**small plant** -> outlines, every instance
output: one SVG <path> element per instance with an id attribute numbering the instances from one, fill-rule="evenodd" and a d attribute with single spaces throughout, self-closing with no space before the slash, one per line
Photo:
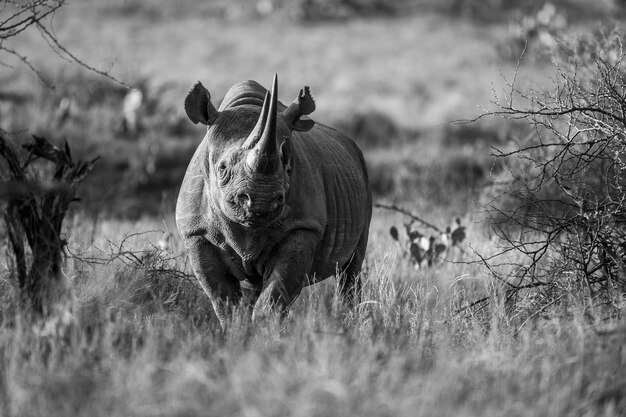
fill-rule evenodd
<path id="1" fill-rule="evenodd" d="M 22 146 L 28 153 L 24 160 L 13 140 L 4 131 L 0 131 L 0 207 L 14 263 L 14 276 L 17 281 L 21 302 L 25 310 L 37 316 L 47 316 L 52 314 L 59 308 L 66 310 L 67 304 L 71 302 L 71 286 L 63 272 L 63 257 L 66 241 L 61 233 L 63 221 L 71 203 L 76 200 L 76 194 L 79 185 L 92 169 L 97 159 L 86 162 L 73 160 L 67 142 L 63 149 L 54 146 L 43 138 L 35 136 L 33 142 Z M 52 163 L 52 169 L 46 166 Z"/>
<path id="2" fill-rule="evenodd" d="M 466 227 L 462 226 L 460 218 L 455 218 L 455 225 L 451 227 L 449 226 L 443 230 L 418 216 L 402 208 L 392 205 L 377 204 L 376 207 L 383 208 L 398 212 L 410 218 L 409 222 L 403 224 L 407 238 L 401 238 L 398 230 L 394 225 L 390 229 L 390 235 L 400 246 L 401 253 L 404 258 L 408 258 L 416 270 L 426 267 L 431 267 L 443 260 L 448 260 L 450 254 L 452 250 L 457 249 L 463 254 L 464 250 L 460 244 L 466 239 Z M 418 224 L 428 229 L 433 230 L 436 234 L 432 234 L 428 237 L 419 229 Z"/>

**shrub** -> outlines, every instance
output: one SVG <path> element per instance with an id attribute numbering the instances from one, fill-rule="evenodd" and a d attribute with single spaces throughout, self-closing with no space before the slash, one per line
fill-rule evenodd
<path id="1" fill-rule="evenodd" d="M 490 204 L 493 232 L 506 243 L 498 255 L 484 259 L 495 276 L 506 283 L 508 298 L 519 295 L 519 290 L 528 288 L 541 289 L 532 293 L 532 302 L 527 303 L 535 312 L 557 301 L 574 299 L 586 306 L 591 315 L 600 304 L 611 307 L 609 314 L 618 314 L 621 299 L 626 290 L 626 157 L 625 115 L 626 99 L 626 75 L 622 45 L 623 34 L 615 30 L 594 33 L 562 48 L 563 52 L 556 62 L 556 75 L 553 88 L 548 91 L 519 91 L 513 83 L 509 100 L 494 114 L 517 120 L 524 119 L 532 126 L 535 134 L 520 138 L 514 148 L 495 150 L 496 157 L 506 160 L 509 170 L 500 179 L 500 195 Z M 527 103 L 527 107 L 518 107 L 517 103 Z M 518 257 L 511 263 L 512 254 Z"/>
<path id="2" fill-rule="evenodd" d="M 71 301 L 71 285 L 62 270 L 63 253 L 66 242 L 61 233 L 63 221 L 71 202 L 75 200 L 78 186 L 93 167 L 95 160 L 87 162 L 73 162 L 67 142 L 64 149 L 56 148 L 44 139 L 35 136 L 32 144 L 23 145 L 29 152 L 28 157 L 24 160 L 11 138 L 4 132 L 0 130 L 0 194 L 1 210 L 14 262 L 14 272 L 22 303 L 26 310 L 37 316 L 47 316 L 64 312 Z M 41 167 L 36 167 L 36 163 L 45 161 L 53 163 L 53 169 L 47 171 Z"/>

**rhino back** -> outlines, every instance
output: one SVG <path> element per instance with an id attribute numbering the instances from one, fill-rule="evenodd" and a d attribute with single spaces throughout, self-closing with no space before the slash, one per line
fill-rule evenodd
<path id="1" fill-rule="evenodd" d="M 314 262 L 315 272 L 322 278 L 335 273 L 337 266 L 342 267 L 349 261 L 363 234 L 367 234 L 372 210 L 371 193 L 369 188 L 366 167 L 362 153 L 352 140 L 331 128 L 318 123 L 310 132 L 293 134 L 294 164 L 294 181 L 291 185 L 290 190 L 295 188 L 300 195 L 298 204 L 306 205 L 305 212 L 323 222 L 324 228 Z M 322 219 L 320 213 L 325 213 Z"/>
<path id="2" fill-rule="evenodd" d="M 262 86 L 254 80 L 249 80 L 234 85 L 229 89 L 221 103 L 219 109 L 220 111 L 226 109 L 244 105 L 254 105 L 259 107 L 262 107 L 264 99 L 267 89 Z M 278 111 L 281 112 L 287 107 L 279 101 L 278 106 Z"/>

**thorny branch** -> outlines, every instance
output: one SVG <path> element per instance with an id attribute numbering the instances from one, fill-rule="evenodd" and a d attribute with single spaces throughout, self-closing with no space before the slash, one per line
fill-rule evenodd
<path id="1" fill-rule="evenodd" d="M 544 301 L 550 303 L 561 298 L 548 296 L 548 292 L 570 280 L 586 290 L 593 300 L 626 293 L 626 135 L 626 71 L 620 33 L 598 33 L 594 38 L 570 47 L 574 51 L 558 62 L 554 87 L 548 91 L 521 91 L 512 81 L 506 102 L 497 102 L 499 110 L 481 115 L 476 120 L 488 116 L 527 121 L 533 133 L 518 140 L 511 148 L 493 149 L 493 155 L 503 160 L 508 168 L 501 183 L 494 183 L 493 188 L 497 195 L 489 204 L 492 231 L 504 244 L 496 254 L 479 257 L 494 277 L 507 284 L 506 294 L 518 294 L 522 289 L 546 289 Z M 483 304 L 487 297 L 462 306 L 458 312 Z M 526 106 L 513 105 L 514 100 Z"/>
<path id="2" fill-rule="evenodd" d="M 427 227 L 432 229 L 439 233 L 443 233 L 443 231 L 436 226 L 430 223 L 409 211 L 403 208 L 399 207 L 395 205 L 389 205 L 381 203 L 376 203 L 373 207 L 381 208 L 397 212 L 407 216 L 412 219 L 422 224 Z"/>
<path id="3" fill-rule="evenodd" d="M 85 256 L 72 252 L 71 248 L 66 249 L 69 255 L 83 263 L 91 265 L 110 265 L 119 260 L 126 265 L 143 269 L 150 269 L 154 271 L 188 281 L 196 286 L 195 276 L 184 272 L 187 266 L 178 264 L 180 260 L 186 261 L 186 256 L 180 255 L 173 255 L 162 249 L 153 245 L 147 249 L 141 250 L 129 247 L 131 241 L 146 234 L 161 233 L 160 231 L 154 230 L 125 234 L 120 242 L 116 243 L 107 239 L 105 248 L 93 247 L 103 255 L 99 256 Z"/>
<path id="4" fill-rule="evenodd" d="M 114 77 L 109 72 L 98 69 L 90 65 L 68 50 L 59 40 L 54 31 L 53 20 L 55 13 L 68 4 L 67 0 L 0 0 L 0 65 L 12 67 L 2 60 L 2 53 L 15 57 L 26 66 L 49 88 L 53 88 L 52 84 L 48 81 L 28 56 L 11 45 L 11 42 L 17 39 L 31 28 L 39 30 L 39 35 L 57 55 L 126 87 L 126 84 Z"/>

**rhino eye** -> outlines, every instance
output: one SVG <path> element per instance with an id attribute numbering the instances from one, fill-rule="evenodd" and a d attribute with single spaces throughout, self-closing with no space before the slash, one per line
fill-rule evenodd
<path id="1" fill-rule="evenodd" d="M 227 165 L 225 161 L 221 161 L 218 165 L 218 172 L 217 172 L 220 183 L 223 185 L 229 181 L 230 177 L 229 171 Z"/>

